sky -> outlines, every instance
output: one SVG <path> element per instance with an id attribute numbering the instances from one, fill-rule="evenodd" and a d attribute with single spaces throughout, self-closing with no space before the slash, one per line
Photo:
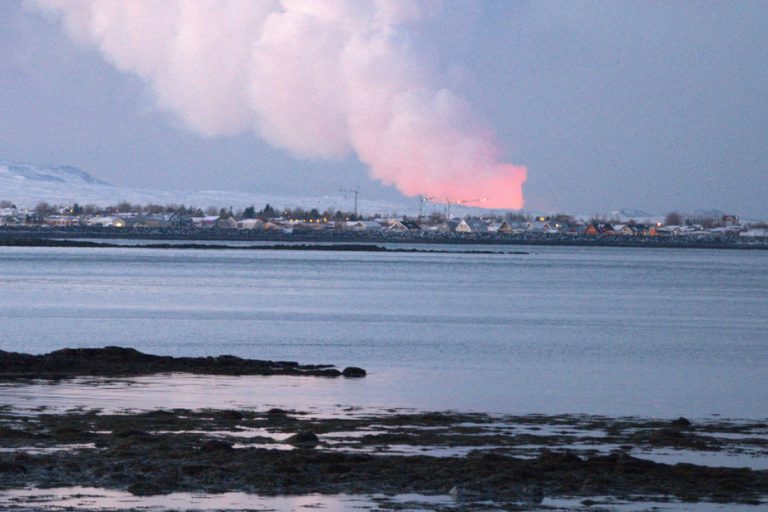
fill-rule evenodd
<path id="1" fill-rule="evenodd" d="M 768 218 L 768 8 L 768 2 L 641 2 L 425 0 L 419 12 L 389 11 L 379 25 L 380 7 L 353 9 L 343 0 L 309 4 L 329 8 L 313 15 L 324 22 L 309 26 L 287 16 L 306 8 L 301 1 L 273 2 L 285 17 L 268 27 L 255 14 L 249 26 L 240 4 L 231 13 L 203 12 L 205 32 L 181 54 L 165 58 L 163 36 L 176 40 L 190 26 L 151 23 L 145 15 L 132 25 L 115 14 L 96 31 L 77 27 L 77 8 L 53 0 L 11 1 L 0 2 L 0 159 L 34 163 L 74 165 L 114 185 L 162 189 L 214 189 L 306 196 L 359 187 L 361 197 L 389 199 L 424 193 L 457 200 L 504 191 L 493 206 L 519 206 L 514 190 L 522 187 L 525 210 L 597 213 L 630 207 L 658 214 L 716 208 L 748 217 Z M 265 33 L 275 44 L 265 48 Z"/>

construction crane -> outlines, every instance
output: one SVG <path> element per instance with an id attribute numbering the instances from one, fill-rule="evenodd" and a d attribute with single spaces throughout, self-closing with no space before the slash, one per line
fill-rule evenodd
<path id="1" fill-rule="evenodd" d="M 470 203 L 481 202 L 485 202 L 487 198 L 478 198 L 476 199 L 462 199 L 454 201 L 450 199 L 446 199 L 446 219 L 450 219 L 450 210 L 452 204 L 456 205 L 460 205 Z"/>
<path id="2" fill-rule="evenodd" d="M 339 191 L 346 193 L 353 193 L 354 195 L 354 214 L 356 219 L 358 216 L 358 200 L 359 186 L 358 188 L 352 189 L 344 189 L 340 188 Z"/>
<path id="3" fill-rule="evenodd" d="M 419 198 L 419 214 L 418 218 L 420 221 L 423 216 L 423 207 L 424 203 L 425 203 L 435 198 L 433 197 L 435 196 L 428 196 L 420 195 Z"/>

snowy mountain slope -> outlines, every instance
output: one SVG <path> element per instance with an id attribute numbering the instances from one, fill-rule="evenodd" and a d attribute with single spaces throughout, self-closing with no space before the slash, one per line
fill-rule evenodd
<path id="1" fill-rule="evenodd" d="M 17 182 L 39 183 L 43 183 L 97 185 L 108 185 L 85 172 L 70 166 L 61 166 L 45 168 L 32 165 L 5 161 L 0 160 L 0 180 L 4 178 L 19 181 Z"/>
<path id="2" fill-rule="evenodd" d="M 307 209 L 313 208 L 351 211 L 355 207 L 352 195 L 304 197 L 275 196 L 270 194 L 207 190 L 201 191 L 163 191 L 118 187 L 104 182 L 77 168 L 66 166 L 38 166 L 0 160 L 0 200 L 9 200 L 21 208 L 32 208 L 41 201 L 56 205 L 70 205 L 76 202 L 82 205 L 93 204 L 103 206 L 112 205 L 124 200 L 136 204 L 182 204 L 204 208 L 208 206 L 242 208 L 251 205 L 261 207 L 268 203 L 279 208 L 301 207 Z M 405 198 L 401 201 L 386 201 L 368 200 L 361 196 L 359 203 L 359 211 L 364 214 L 395 213 L 410 215 L 418 214 L 418 199 Z M 442 205 L 427 205 L 424 209 L 425 215 L 434 209 L 442 209 Z"/>

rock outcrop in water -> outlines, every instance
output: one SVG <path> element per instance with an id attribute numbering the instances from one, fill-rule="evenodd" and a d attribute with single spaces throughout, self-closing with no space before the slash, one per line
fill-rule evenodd
<path id="1" fill-rule="evenodd" d="M 365 371 L 359 368 L 347 369 L 343 372 L 328 364 L 302 365 L 296 362 L 246 359 L 230 355 L 222 355 L 215 357 L 175 357 L 146 354 L 130 348 L 109 346 L 102 348 L 82 348 L 58 350 L 47 354 L 37 355 L 0 351 L 0 378 L 60 378 L 80 376 L 129 376 L 179 372 L 184 373 L 219 375 L 289 375 L 331 377 L 365 377 Z"/>

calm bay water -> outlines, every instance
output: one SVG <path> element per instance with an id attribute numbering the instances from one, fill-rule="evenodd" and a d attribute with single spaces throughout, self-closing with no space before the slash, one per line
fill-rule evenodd
<path id="1" fill-rule="evenodd" d="M 217 401 L 238 405 L 279 404 L 310 407 L 334 404 L 519 413 L 581 413 L 705 417 L 711 414 L 748 418 L 768 418 L 768 251 L 732 251 L 533 247 L 527 255 L 499 254 L 352 253 L 348 252 L 17 248 L 0 248 L 0 349 L 38 353 L 65 347 L 130 346 L 146 352 L 176 355 L 216 355 L 226 353 L 247 357 L 356 365 L 369 369 L 369 377 L 359 381 L 276 378 L 173 378 L 176 393 L 168 393 L 169 379 L 144 378 L 138 392 L 154 398 L 160 406 Z M 49 385 L 0 388 L 5 399 L 55 394 Z M 128 399 L 131 389 L 84 389 L 83 400 Z M 493 247 L 489 250 L 515 250 L 519 248 Z"/>

